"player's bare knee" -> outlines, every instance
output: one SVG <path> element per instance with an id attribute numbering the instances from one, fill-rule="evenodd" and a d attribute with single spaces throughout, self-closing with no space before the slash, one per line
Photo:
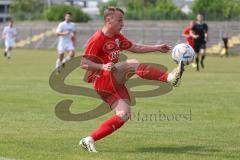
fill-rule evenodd
<path id="1" fill-rule="evenodd" d="M 75 53 L 74 51 L 70 51 L 69 55 L 72 59 L 73 57 L 74 59 Z"/>
<path id="2" fill-rule="evenodd" d="M 58 57 L 61 62 L 64 58 L 64 54 L 59 54 L 59 57 Z"/>
<path id="3" fill-rule="evenodd" d="M 139 64 L 140 62 L 136 59 L 130 59 L 126 61 L 128 64 Z"/>
<path id="4" fill-rule="evenodd" d="M 126 122 L 127 121 L 129 120 L 131 116 L 131 112 L 130 111 L 126 112 L 122 111 L 118 111 L 117 113 L 116 111 L 116 115 L 118 115 L 122 120 Z"/>
<path id="5" fill-rule="evenodd" d="M 140 65 L 140 62 L 138 60 L 134 59 L 131 59 L 126 61 L 128 66 L 129 67 L 134 70 Z"/>

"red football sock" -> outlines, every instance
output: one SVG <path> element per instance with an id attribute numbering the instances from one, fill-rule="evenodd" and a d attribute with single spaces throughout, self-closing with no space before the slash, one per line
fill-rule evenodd
<path id="1" fill-rule="evenodd" d="M 90 135 L 93 139 L 95 141 L 99 140 L 109 135 L 119 128 L 125 123 L 119 116 L 115 115 L 113 116 L 101 124 L 99 128 L 98 128 Z"/>
<path id="2" fill-rule="evenodd" d="M 167 82 L 168 73 L 156 67 L 144 64 L 140 64 L 138 68 L 137 69 L 136 74 L 142 78 L 150 80 L 159 80 L 165 82 Z"/>

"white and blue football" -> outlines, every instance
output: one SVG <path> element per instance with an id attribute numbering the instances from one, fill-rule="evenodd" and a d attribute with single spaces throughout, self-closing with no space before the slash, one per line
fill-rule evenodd
<path id="1" fill-rule="evenodd" d="M 187 65 L 193 62 L 195 57 L 195 52 L 191 46 L 189 44 L 181 43 L 182 44 L 178 44 L 173 48 L 172 52 L 172 56 L 173 60 L 177 63 L 181 61 L 186 65 Z"/>

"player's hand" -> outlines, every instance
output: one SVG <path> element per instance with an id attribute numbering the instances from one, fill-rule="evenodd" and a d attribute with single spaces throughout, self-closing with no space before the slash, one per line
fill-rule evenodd
<path id="1" fill-rule="evenodd" d="M 116 69 L 114 65 L 114 63 L 110 62 L 111 63 L 103 64 L 102 68 L 103 70 L 112 71 Z"/>
<path id="2" fill-rule="evenodd" d="M 162 44 L 157 46 L 158 47 L 158 51 L 162 52 L 163 53 L 167 53 L 170 49 L 171 51 L 171 46 L 170 45 Z"/>
<path id="3" fill-rule="evenodd" d="M 208 42 L 208 36 L 209 35 L 205 34 L 205 41 Z"/>
<path id="4" fill-rule="evenodd" d="M 200 36 L 197 35 L 193 35 L 193 38 L 196 39 Z"/>

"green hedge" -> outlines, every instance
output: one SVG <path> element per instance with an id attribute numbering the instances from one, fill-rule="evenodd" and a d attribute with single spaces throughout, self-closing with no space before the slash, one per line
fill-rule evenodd
<path id="1" fill-rule="evenodd" d="M 83 13 L 79 7 L 77 7 L 66 5 L 53 5 L 44 11 L 44 15 L 47 20 L 52 21 L 60 21 L 64 19 L 64 14 L 67 12 L 71 12 L 72 14 L 72 21 L 77 22 L 87 22 L 92 19 L 87 15 L 88 14 Z"/>
<path id="2" fill-rule="evenodd" d="M 44 10 L 45 3 L 44 1 L 34 0 L 14 0 L 10 5 L 9 12 L 13 15 L 15 19 L 20 20 L 35 20 L 44 19 L 44 17 L 42 13 Z"/>

